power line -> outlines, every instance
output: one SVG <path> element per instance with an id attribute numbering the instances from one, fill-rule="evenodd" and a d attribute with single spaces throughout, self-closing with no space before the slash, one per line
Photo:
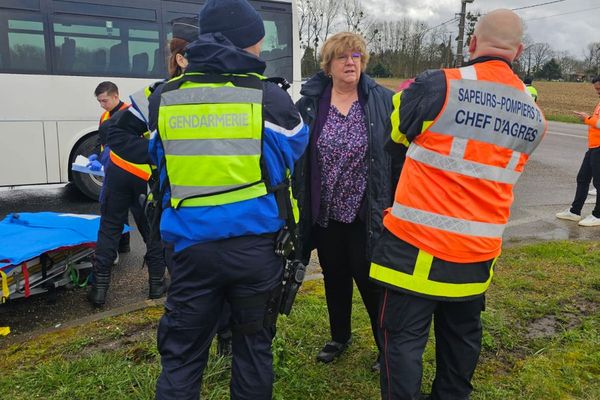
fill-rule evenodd
<path id="1" fill-rule="evenodd" d="M 513 11 L 526 9 L 531 8 L 538 7 L 551 4 L 558 3 L 566 1 L 567 0 L 555 0 L 553 1 L 546 2 L 544 3 L 540 3 L 532 5 L 516 8 L 510 9 L 513 10 Z"/>
<path id="2" fill-rule="evenodd" d="M 458 20 L 458 17 L 453 17 L 452 19 L 448 20 L 437 25 L 429 28 L 423 32 L 427 32 L 442 26 L 450 23 L 455 22 Z"/>
<path id="3" fill-rule="evenodd" d="M 525 19 L 525 21 L 529 21 L 543 19 L 548 18 L 573 14 L 589 11 L 593 10 L 600 9 L 600 7 L 594 7 L 592 8 L 586 9 L 569 12 L 565 12 L 565 13 L 551 15 L 547 16 Z"/>

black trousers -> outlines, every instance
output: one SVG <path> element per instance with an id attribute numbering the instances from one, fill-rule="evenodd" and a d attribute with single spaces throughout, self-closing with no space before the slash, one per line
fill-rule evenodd
<path id="1" fill-rule="evenodd" d="M 577 186 L 574 200 L 570 210 L 572 213 L 580 215 L 588 194 L 590 183 L 592 181 L 595 188 L 600 188 L 600 148 L 593 148 L 586 152 L 577 176 Z M 596 198 L 595 206 L 591 214 L 600 219 L 600 194 Z"/>
<path id="2" fill-rule="evenodd" d="M 255 298 L 270 292 L 281 283 L 284 262 L 274 254 L 274 237 L 258 236 L 245 236 L 194 245 L 174 254 L 170 263 L 171 283 L 165 305 L 165 312 L 159 323 L 157 336 L 162 368 L 156 387 L 156 399 L 198 400 L 203 373 L 207 363 L 211 342 L 215 334 L 219 318 L 226 300 L 230 303 L 233 328 L 230 398 L 234 400 L 272 400 L 273 371 L 271 346 L 275 333 L 275 324 L 264 324 L 266 300 L 259 304 Z M 246 335 L 235 327 L 257 321 L 261 323 L 257 331 Z"/>
<path id="3" fill-rule="evenodd" d="M 480 314 L 486 304 L 483 296 L 468 301 L 452 302 L 433 300 L 402 293 L 394 290 L 386 289 L 382 295 L 380 320 L 381 322 L 380 339 L 384 345 L 380 375 L 381 387 L 381 396 L 383 400 L 416 400 L 421 399 L 422 357 L 427 342 L 433 315 L 436 344 L 436 372 L 432 390 L 432 400 L 467 400 L 472 390 L 471 380 L 477 364 L 481 347 L 482 328 L 480 318 Z"/>
<path id="4" fill-rule="evenodd" d="M 330 220 L 327 228 L 323 228 L 317 225 L 314 229 L 318 255 L 324 277 L 325 293 L 329 317 L 331 336 L 334 341 L 344 344 L 351 336 L 351 323 L 353 279 L 357 286 L 369 316 L 375 342 L 381 352 L 381 348 L 377 332 L 378 330 L 377 320 L 379 301 L 381 289 L 369 279 L 370 262 L 366 254 L 366 245 L 367 237 L 365 224 L 357 219 L 352 223 L 348 224 Z"/>
<path id="5" fill-rule="evenodd" d="M 146 245 L 145 260 L 148 266 L 150 276 L 163 277 L 165 269 L 165 262 L 159 229 L 153 229 L 151 234 L 148 221 L 144 214 L 142 206 L 139 200 L 140 194 L 147 194 L 147 182 L 110 163 L 106 169 L 101 202 L 101 216 L 95 255 L 95 268 L 104 271 L 109 271 L 116 257 L 123 228 L 130 210 L 133 216 L 139 231 Z"/>

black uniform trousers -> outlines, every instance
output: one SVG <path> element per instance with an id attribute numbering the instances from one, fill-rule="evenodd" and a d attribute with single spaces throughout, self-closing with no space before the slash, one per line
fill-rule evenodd
<path id="1" fill-rule="evenodd" d="M 264 324 L 266 301 L 259 305 L 254 299 L 273 291 L 282 282 L 283 260 L 274 254 L 274 235 L 262 236 L 245 236 L 197 244 L 173 254 L 170 264 L 171 282 L 165 306 L 165 312 L 159 323 L 157 339 L 161 360 L 162 370 L 157 382 L 156 399 L 198 400 L 204 370 L 208 361 L 209 349 L 217 328 L 217 324 L 226 300 L 230 303 L 233 323 L 231 380 L 230 385 L 230 398 L 234 400 L 268 400 L 272 399 L 273 371 L 271 346 L 275 333 L 275 324 Z M 261 321 L 257 332 L 245 335 L 234 327 Z"/>
<path id="2" fill-rule="evenodd" d="M 147 182 L 109 162 L 106 168 L 101 201 L 101 216 L 95 255 L 95 268 L 104 271 L 109 271 L 116 257 L 122 232 L 130 210 L 133 216 L 139 231 L 146 245 L 145 260 L 148 266 L 150 276 L 162 277 L 166 268 L 159 230 L 153 229 L 151 238 L 149 225 L 139 198 L 147 193 Z"/>
<path id="3" fill-rule="evenodd" d="M 369 279 L 370 260 L 366 257 L 366 249 L 367 237 L 365 224 L 357 218 L 353 223 L 346 223 L 330 220 L 327 228 L 315 226 L 315 236 L 318 255 L 324 278 L 325 294 L 329 316 L 331 339 L 340 343 L 345 343 L 351 337 L 351 323 L 353 284 L 353 279 L 357 286 L 369 316 L 375 342 L 379 350 L 381 349 L 377 332 L 377 320 L 379 301 L 381 289 Z"/>
<path id="4" fill-rule="evenodd" d="M 573 213 L 580 215 L 586 199 L 587 199 L 590 183 L 591 181 L 596 189 L 600 188 L 600 148 L 592 148 L 586 152 L 577 176 L 577 186 L 574 200 L 570 210 Z M 596 196 L 596 204 L 591 214 L 600 219 L 600 194 Z"/>
<path id="5" fill-rule="evenodd" d="M 484 295 L 471 300 L 451 302 L 424 298 L 389 289 L 385 289 L 382 295 L 380 317 L 381 328 L 380 332 L 383 351 L 380 376 L 381 388 L 381 396 L 383 400 L 417 400 L 421 398 L 422 358 L 429 334 L 431 322 L 433 316 L 436 345 L 436 372 L 432 390 L 432 400 L 467 400 L 472 390 L 471 380 L 477 364 L 481 347 L 482 328 L 480 318 L 480 314 L 485 305 Z"/>

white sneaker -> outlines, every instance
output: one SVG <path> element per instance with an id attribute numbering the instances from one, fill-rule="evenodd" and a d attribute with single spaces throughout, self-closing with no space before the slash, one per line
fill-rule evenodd
<path id="1" fill-rule="evenodd" d="M 115 259 L 113 262 L 113 266 L 117 266 L 118 265 L 120 260 L 119 254 L 118 251 Z"/>
<path id="2" fill-rule="evenodd" d="M 575 221 L 579 221 L 583 218 L 579 215 L 575 214 L 570 211 L 570 208 L 556 214 L 556 217 L 560 219 Z"/>
<path id="3" fill-rule="evenodd" d="M 600 218 L 598 218 L 593 215 L 589 215 L 579 222 L 578 225 L 582 226 L 591 227 L 596 226 L 600 226 Z"/>
<path id="4" fill-rule="evenodd" d="M 597 189 L 594 187 L 592 187 L 588 192 L 588 194 L 592 196 L 596 196 L 597 194 Z"/>

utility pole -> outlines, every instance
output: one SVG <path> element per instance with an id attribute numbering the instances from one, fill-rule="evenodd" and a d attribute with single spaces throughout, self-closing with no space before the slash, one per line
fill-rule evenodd
<path id="1" fill-rule="evenodd" d="M 463 58 L 463 48 L 464 32 L 466 12 L 466 3 L 473 3 L 474 0 L 461 0 L 461 10 L 459 22 L 459 30 L 457 42 L 456 66 L 457 67 L 462 66 Z"/>

